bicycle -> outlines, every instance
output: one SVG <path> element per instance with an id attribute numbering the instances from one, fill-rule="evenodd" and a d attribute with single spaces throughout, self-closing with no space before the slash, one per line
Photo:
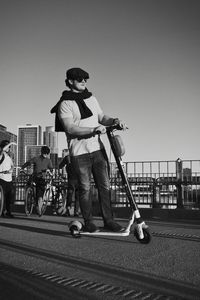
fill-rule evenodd
<path id="1" fill-rule="evenodd" d="M 29 175 L 23 170 L 20 170 L 20 173 L 25 175 L 27 177 L 28 175 L 28 181 L 26 177 L 27 183 L 25 189 L 25 200 L 24 205 L 25 213 L 28 217 L 29 216 L 32 214 L 34 206 L 37 207 L 36 199 L 36 184 L 35 177 L 33 174 Z M 41 207 L 41 209 L 39 209 L 37 208 L 37 212 L 39 216 L 42 216 L 45 212 L 46 208 L 46 204 L 45 206 L 44 203 L 46 200 L 44 197 L 44 193 L 43 195 L 42 199 L 42 203 L 40 203 Z M 45 192 L 48 183 L 46 183 L 44 188 L 44 192 Z M 46 172 L 45 170 L 44 172 L 40 172 L 42 173 Z"/>
<path id="2" fill-rule="evenodd" d="M 25 198 L 24 205 L 25 213 L 28 217 L 29 216 L 32 214 L 34 206 L 36 206 L 36 184 L 34 180 L 33 174 L 29 175 L 23 170 L 20 170 L 20 175 L 24 175 L 23 181 L 25 180 L 27 181 L 25 189 Z M 28 176 L 28 181 L 27 179 Z"/>
<path id="3" fill-rule="evenodd" d="M 39 209 L 38 210 L 38 215 L 41 216 L 46 212 L 47 207 L 48 203 L 51 203 L 55 210 L 57 215 L 63 215 L 66 211 L 66 189 L 63 184 L 64 179 L 60 174 L 53 182 L 53 175 L 47 174 L 45 178 L 46 182 L 43 197 L 42 196 L 42 201 L 40 204 L 41 208 Z M 34 206 L 36 206 L 36 183 L 32 174 L 29 178 L 26 188 L 25 195 L 25 212 L 28 217 L 32 214 Z M 20 171 L 22 172 L 26 175 L 28 174 L 24 171 Z"/>
<path id="4" fill-rule="evenodd" d="M 46 207 L 49 201 L 51 203 L 53 207 L 53 211 L 58 215 L 63 215 L 66 213 L 67 193 L 67 189 L 65 177 L 64 177 L 60 174 L 58 174 L 57 177 L 54 178 L 54 180 L 47 184 L 44 194 L 43 199 L 44 197 L 42 208 L 42 210 L 46 210 Z"/>

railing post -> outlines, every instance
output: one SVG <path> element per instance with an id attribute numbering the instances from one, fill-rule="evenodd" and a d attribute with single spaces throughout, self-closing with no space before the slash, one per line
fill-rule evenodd
<path id="1" fill-rule="evenodd" d="M 183 190 L 182 188 L 183 174 L 182 161 L 179 157 L 176 161 L 176 180 L 177 196 L 177 208 L 181 208 L 185 207 L 183 205 Z"/>
<path id="2" fill-rule="evenodd" d="M 152 204 L 152 208 L 159 208 L 160 206 L 160 189 L 158 185 L 156 180 L 154 178 L 153 183 L 153 190 L 152 197 L 153 195 Z"/>

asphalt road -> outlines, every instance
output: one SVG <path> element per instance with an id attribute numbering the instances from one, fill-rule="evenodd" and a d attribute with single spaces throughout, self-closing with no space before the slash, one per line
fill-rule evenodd
<path id="1" fill-rule="evenodd" d="M 28 217 L 18 213 L 14 219 L 0 218 L 0 300 L 37 299 L 136 299 L 200 299 L 200 246 L 200 225 L 182 223 L 155 222 L 147 221 L 153 238 L 149 244 L 140 244 L 131 233 L 128 237 L 83 237 L 78 239 L 71 236 L 67 226 L 73 218 L 50 216 L 39 217 L 35 215 Z M 99 218 L 95 221 L 98 226 L 103 225 Z M 126 225 L 125 220 L 119 220 L 122 225 Z"/>

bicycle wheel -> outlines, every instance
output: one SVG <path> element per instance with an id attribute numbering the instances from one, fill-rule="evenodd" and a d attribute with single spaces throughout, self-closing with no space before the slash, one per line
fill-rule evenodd
<path id="1" fill-rule="evenodd" d="M 42 216 L 45 212 L 49 201 L 51 201 L 52 194 L 53 192 L 51 188 L 47 188 L 46 190 L 45 188 L 45 191 L 43 195 L 41 206 L 41 209 L 39 215 Z"/>
<path id="2" fill-rule="evenodd" d="M 4 204 L 4 194 L 2 186 L 0 184 L 0 217 L 2 215 Z"/>
<path id="3" fill-rule="evenodd" d="M 60 190 L 58 195 L 56 195 L 56 202 L 57 200 L 56 207 L 56 211 L 58 215 L 64 215 L 66 213 L 66 209 L 67 195 L 66 189 L 62 189 Z"/>
<path id="4" fill-rule="evenodd" d="M 29 186 L 29 187 L 26 188 L 25 197 L 25 213 L 28 217 L 29 216 L 32 214 L 34 203 L 34 192 L 33 188 Z"/>

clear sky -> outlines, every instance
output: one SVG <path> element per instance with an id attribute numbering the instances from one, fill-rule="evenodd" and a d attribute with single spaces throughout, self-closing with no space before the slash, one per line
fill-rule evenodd
<path id="1" fill-rule="evenodd" d="M 118 117 L 127 123 L 129 130 L 122 135 L 126 149 L 124 160 L 129 161 L 156 160 L 174 160 L 179 157 L 183 159 L 200 159 L 200 117 L 200 0 L 194 0 L 55 0 L 0 0 L 0 98 L 1 102 L 0 117 L 0 124 L 5 125 L 10 132 L 17 133 L 17 126 L 29 123 L 36 125 L 47 126 L 54 125 L 54 115 L 49 114 L 51 108 L 59 99 L 64 88 L 65 72 L 70 67 L 81 67 L 90 73 L 88 88 L 98 99 L 104 112 L 111 116 Z M 59 134 L 59 142 L 60 148 L 66 147 L 64 134 Z"/>

